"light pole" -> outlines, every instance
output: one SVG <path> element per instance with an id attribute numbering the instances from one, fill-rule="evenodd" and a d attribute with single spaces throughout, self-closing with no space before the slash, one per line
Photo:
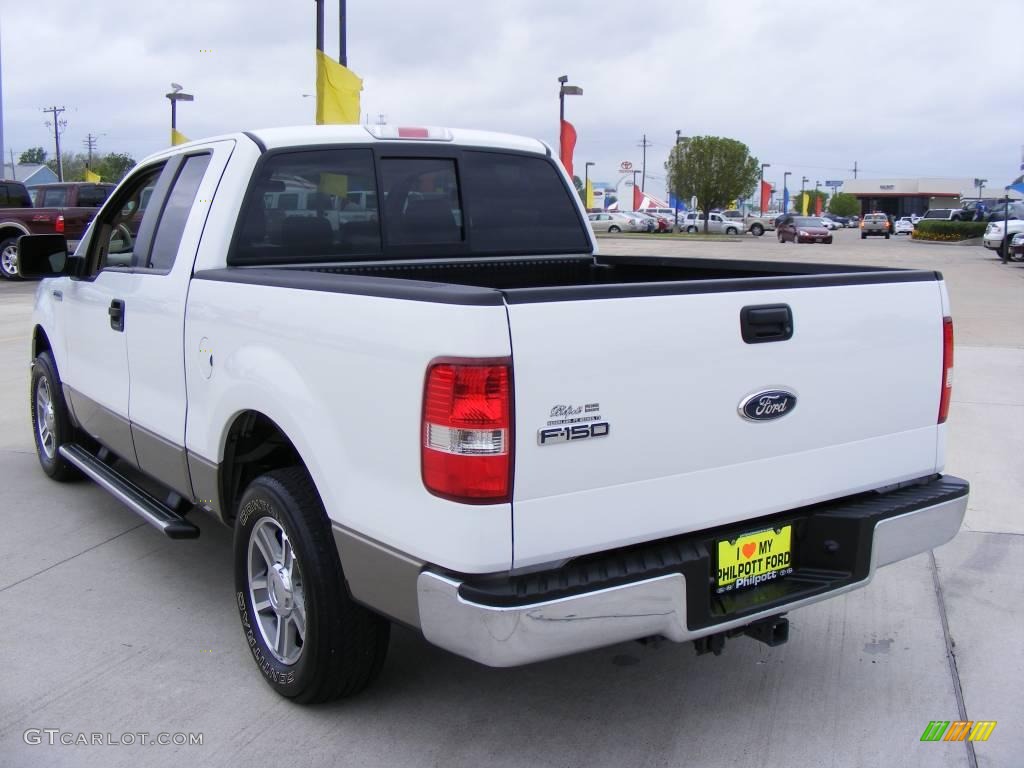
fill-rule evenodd
<path id="1" fill-rule="evenodd" d="M 761 212 L 764 213 L 768 210 L 765 202 L 763 193 L 764 175 L 764 170 L 770 166 L 770 163 L 762 163 L 760 166 L 760 177 L 759 194 L 761 205 Z"/>
<path id="2" fill-rule="evenodd" d="M 979 203 L 983 197 L 982 192 L 985 184 L 989 180 L 980 178 L 976 180 L 976 184 L 978 188 L 978 191 Z"/>
<path id="3" fill-rule="evenodd" d="M 589 211 L 588 203 L 590 202 L 588 198 L 589 171 L 589 167 L 594 166 L 596 163 L 589 161 L 585 163 L 584 195 L 584 207 Z"/>
<path id="4" fill-rule="evenodd" d="M 176 105 L 178 101 L 185 101 L 190 102 L 194 101 L 194 95 L 183 92 L 183 85 L 171 82 L 172 91 L 164 95 L 170 100 L 171 110 L 171 118 L 172 142 L 173 144 L 176 131 Z"/>
<path id="5" fill-rule="evenodd" d="M 809 177 L 803 176 L 801 180 L 801 206 L 803 206 L 803 199 L 805 187 L 806 183 L 809 181 Z M 802 214 L 802 209 L 801 212 Z"/>
<path id="6" fill-rule="evenodd" d="M 793 174 L 790 172 L 784 172 L 784 178 L 783 201 L 783 208 L 782 213 L 784 214 L 788 212 L 788 176 Z"/>
<path id="7" fill-rule="evenodd" d="M 1004 264 L 1009 262 L 1010 258 L 1010 246 L 1009 219 L 1009 203 L 1010 199 L 1007 193 L 1004 196 L 1004 228 L 1002 244 L 1000 251 L 1001 260 Z"/>
<path id="8" fill-rule="evenodd" d="M 564 109 L 564 104 L 565 96 L 570 95 L 583 95 L 583 89 L 577 86 L 568 85 L 568 75 L 563 75 L 558 78 L 560 85 L 559 93 L 560 113 L 559 138 L 559 157 L 564 167 L 565 166 L 562 148 L 562 142 L 561 138 L 564 127 L 565 114 Z"/>
<path id="9" fill-rule="evenodd" d="M 677 128 L 675 144 L 676 149 L 675 158 L 677 164 L 679 161 L 679 152 L 678 147 L 686 137 L 681 137 L 681 130 Z M 675 224 L 678 228 L 679 200 L 679 190 L 674 188 L 673 193 L 675 201 Z M 675 183 L 676 170 L 674 166 L 670 171 L 670 185 L 674 187 Z"/>

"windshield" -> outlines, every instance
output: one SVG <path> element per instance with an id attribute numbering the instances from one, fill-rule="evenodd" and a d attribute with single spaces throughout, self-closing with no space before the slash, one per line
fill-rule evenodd
<path id="1" fill-rule="evenodd" d="M 941 218 L 943 219 L 948 218 L 949 213 L 949 209 L 938 209 L 927 211 L 923 218 Z"/>
<path id="2" fill-rule="evenodd" d="M 798 217 L 794 219 L 794 224 L 799 227 L 818 227 L 822 226 L 820 219 L 808 217 Z"/>

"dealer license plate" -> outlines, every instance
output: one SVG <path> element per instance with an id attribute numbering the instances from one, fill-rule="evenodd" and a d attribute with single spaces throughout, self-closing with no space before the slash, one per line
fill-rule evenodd
<path id="1" fill-rule="evenodd" d="M 744 534 L 734 539 L 721 540 L 717 542 L 717 565 L 716 592 L 721 593 L 756 586 L 792 573 L 792 525 L 778 527 Z"/>

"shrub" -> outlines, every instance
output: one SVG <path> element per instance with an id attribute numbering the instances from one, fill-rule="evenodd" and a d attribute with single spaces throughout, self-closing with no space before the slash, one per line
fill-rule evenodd
<path id="1" fill-rule="evenodd" d="M 987 225 L 985 222 L 968 222 L 937 220 L 921 220 L 917 224 L 912 236 L 916 240 L 941 241 L 959 241 L 983 236 Z"/>

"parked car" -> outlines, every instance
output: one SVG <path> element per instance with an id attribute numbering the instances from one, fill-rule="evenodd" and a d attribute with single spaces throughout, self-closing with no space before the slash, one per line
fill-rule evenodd
<path id="1" fill-rule="evenodd" d="M 707 220 L 709 233 L 734 235 L 741 234 L 743 222 L 725 218 L 719 213 L 710 213 Z M 705 216 L 698 212 L 688 212 L 685 217 L 681 226 L 682 231 L 689 233 L 704 233 Z"/>
<path id="2" fill-rule="evenodd" d="M 816 217 L 821 223 L 824 227 L 830 231 L 834 231 L 843 228 L 842 223 L 829 218 L 824 216 L 820 217 Z"/>
<path id="3" fill-rule="evenodd" d="M 17 279 L 17 241 L 21 236 L 29 234 L 63 234 L 74 248 L 99 208 L 115 185 L 111 184 L 74 182 L 67 183 L 42 184 L 32 189 L 32 201 L 15 190 L 13 199 L 30 204 L 25 207 L 12 207 L 0 209 L 0 275 L 7 279 Z M 18 183 L 5 181 L 5 186 Z"/>
<path id="4" fill-rule="evenodd" d="M 1024 260 L 1024 232 L 1014 234 L 1011 240 L 1010 254 L 1010 258 L 1016 261 L 1020 261 Z"/>
<path id="5" fill-rule="evenodd" d="M 860 223 L 861 238 L 865 239 L 869 236 L 883 236 L 889 240 L 892 225 L 888 216 L 882 213 L 871 213 L 863 216 Z"/>
<path id="6" fill-rule="evenodd" d="M 983 236 L 983 245 L 990 250 L 1000 250 L 1003 246 L 1004 233 L 1008 232 L 1010 236 L 1024 231 L 1024 220 L 1018 219 L 1012 219 L 1008 221 L 993 221 L 988 224 Z"/>
<path id="7" fill-rule="evenodd" d="M 642 230 L 650 233 L 657 232 L 659 228 L 659 226 L 657 218 L 653 216 L 640 211 L 634 211 L 631 215 L 635 218 L 641 226 Z"/>
<path id="8" fill-rule="evenodd" d="M 830 244 L 834 241 L 830 230 L 824 226 L 820 218 L 808 216 L 796 216 L 789 213 L 780 223 L 777 228 L 777 236 L 780 243 L 790 242 L 797 243 L 817 243 Z"/>
<path id="9" fill-rule="evenodd" d="M 988 221 L 1002 221 L 1006 220 L 1007 216 L 1011 219 L 1024 219 L 1024 201 L 1010 201 L 1008 206 L 1001 201 L 987 209 L 986 217 Z"/>
<path id="10" fill-rule="evenodd" d="M 929 209 L 922 217 L 923 220 L 936 220 L 959 221 L 968 220 L 969 216 L 961 209 L 941 208 L 939 209 Z"/>
<path id="11" fill-rule="evenodd" d="M 345 126 L 300 126 L 253 131 L 172 147 L 139 162 L 112 195 L 74 256 L 60 234 L 22 238 L 18 265 L 24 276 L 42 278 L 29 327 L 30 389 L 26 409 L 41 471 L 57 482 L 86 476 L 171 539 L 193 538 L 215 521 L 230 527 L 232 545 L 159 551 L 182 571 L 203 555 L 231 558 L 202 572 L 234 581 L 201 586 L 227 596 L 242 631 L 224 654 L 245 653 L 274 692 L 303 705 L 352 695 L 370 685 L 385 663 L 392 621 L 413 629 L 434 645 L 492 667 L 516 666 L 642 638 L 662 637 L 716 653 L 741 632 L 774 646 L 788 639 L 787 612 L 867 586 L 883 566 L 929 551 L 956 536 L 967 508 L 968 483 L 943 473 L 954 356 L 946 286 L 938 271 L 839 267 L 814 264 L 600 256 L 569 177 L 542 141 L 474 131 Z M 377 219 L 349 221 L 324 215 L 323 197 L 268 210 L 266 191 L 336 187 L 340 176 L 348 187 L 376 190 Z M 79 578 L 96 586 L 145 574 L 152 563 L 91 557 L 78 562 Z M 106 641 L 107 665 L 125 658 L 103 610 L 76 614 L 74 632 Z M 145 189 L 152 189 L 135 248 L 111 247 L 112 232 L 139 209 Z M 209 630 L 185 596 L 171 605 L 199 642 Z M 779 659 L 793 663 L 829 639 L 824 628 Z M 59 491 L 65 515 L 82 515 L 73 493 L 94 493 L 78 484 Z M 903 602 L 864 620 L 889 627 L 905 619 Z M 611 675 L 601 695 L 621 697 L 628 682 Z M 126 528 L 100 504 L 88 511 Z M 246 694 L 234 706 L 265 708 Z M 111 268 L 112 250 L 132 268 Z M 454 215 L 469 200 L 473 217 Z"/>
<path id="12" fill-rule="evenodd" d="M 620 233 L 618 232 L 635 232 L 641 230 L 641 226 L 635 217 L 620 213 L 614 212 L 607 213 L 596 213 L 588 214 L 588 219 L 594 232 Z"/>
<path id="13" fill-rule="evenodd" d="M 27 188 L 22 182 L 4 180 L 0 182 L 0 208 L 24 208 L 32 206 L 32 201 Z"/>
<path id="14" fill-rule="evenodd" d="M 894 230 L 894 234 L 898 235 L 903 234 L 912 234 L 914 230 L 914 225 L 910 217 L 902 217 L 896 221 Z"/>
<path id="15" fill-rule="evenodd" d="M 755 213 L 746 215 L 743 220 L 745 231 L 755 236 L 759 236 L 763 235 L 765 231 L 774 231 L 776 228 L 774 214 L 766 214 L 762 215 Z"/>

